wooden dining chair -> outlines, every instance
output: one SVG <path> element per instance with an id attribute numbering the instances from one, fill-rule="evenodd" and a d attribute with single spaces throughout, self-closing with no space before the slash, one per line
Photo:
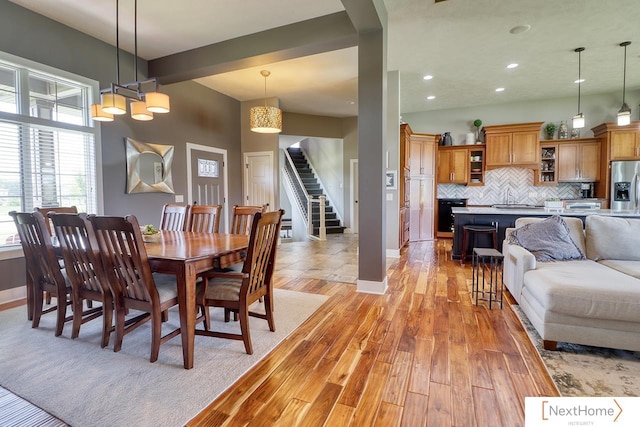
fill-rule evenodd
<path id="1" fill-rule="evenodd" d="M 218 233 L 219 231 L 220 215 L 222 207 L 221 205 L 197 205 L 197 204 L 190 207 L 184 230 L 187 231 L 192 231 L 214 233 Z"/>
<path id="2" fill-rule="evenodd" d="M 70 206 L 66 207 L 37 207 L 33 210 L 40 212 L 44 216 L 47 230 L 52 237 L 54 235 L 52 225 L 48 215 L 49 212 L 64 213 L 77 213 L 78 211 L 76 206 Z M 49 304 L 51 303 L 51 294 L 45 292 L 46 303 Z"/>
<path id="3" fill-rule="evenodd" d="M 27 277 L 27 298 L 31 299 L 32 328 L 38 328 L 42 314 L 57 311 L 55 335 L 61 336 L 65 322 L 72 320 L 71 316 L 66 317 L 66 307 L 72 302 L 69 298 L 72 291 L 70 285 L 63 276 L 52 242 L 50 234 L 47 230 L 46 220 L 40 212 L 36 211 L 31 213 L 13 211 L 8 213 L 13 219 L 19 235 L 25 258 Z M 56 299 L 56 305 L 45 309 L 43 295 L 46 291 Z"/>
<path id="4" fill-rule="evenodd" d="M 265 213 L 267 205 L 257 206 L 244 206 L 234 205 L 233 210 L 230 230 L 230 234 L 240 234 L 249 235 L 252 223 L 255 213 Z M 219 269 L 226 269 L 233 268 L 234 264 L 236 269 L 238 269 L 237 265 L 243 263 L 246 255 L 245 251 L 222 256 L 219 260 Z"/>
<path id="5" fill-rule="evenodd" d="M 180 231 L 184 230 L 190 207 L 189 205 L 166 204 L 163 206 L 159 229 L 163 230 Z"/>
<path id="6" fill-rule="evenodd" d="M 152 275 L 139 224 L 135 216 L 118 217 L 89 215 L 88 219 L 93 226 L 104 268 L 105 279 L 110 286 L 115 302 L 115 331 L 114 352 L 121 351 L 124 336 L 150 320 L 152 337 L 150 361 L 155 362 L 158 358 L 160 345 L 165 343 L 180 334 L 180 328 L 173 330 L 162 337 L 162 313 L 178 304 L 176 280 L 174 275 Z M 128 318 L 129 310 L 138 310 L 144 313 Z"/>
<path id="7" fill-rule="evenodd" d="M 255 213 L 262 213 L 266 212 L 266 205 L 258 206 L 244 206 L 234 205 L 233 208 L 231 225 L 230 234 L 242 234 L 249 235 L 251 228 L 253 218 Z"/>
<path id="8" fill-rule="evenodd" d="M 37 207 L 33 210 L 40 212 L 44 216 L 47 229 L 50 235 L 53 235 L 53 229 L 51 221 L 48 215 L 49 212 L 62 213 L 78 213 L 77 206 L 69 206 L 67 207 Z"/>
<path id="9" fill-rule="evenodd" d="M 246 258 L 241 273 L 218 272 L 214 271 L 204 274 L 204 288 L 197 295 L 197 303 L 204 307 L 221 307 L 225 309 L 225 321 L 229 321 L 229 310 L 239 314 L 240 334 L 212 331 L 211 328 L 208 310 L 205 310 L 205 317 L 204 330 L 196 329 L 196 335 L 200 335 L 240 340 L 244 342 L 245 349 L 248 354 L 253 354 L 249 325 L 249 315 L 267 320 L 270 331 L 275 331 L 275 324 L 273 316 L 273 301 L 272 276 L 275 262 L 278 238 L 284 211 L 280 210 L 272 212 L 264 213 L 257 212 L 253 218 Z M 261 297 L 264 301 L 265 314 L 250 311 L 249 307 Z"/>
<path id="10" fill-rule="evenodd" d="M 55 233 L 58 237 L 67 275 L 71 284 L 73 317 L 72 339 L 77 338 L 82 324 L 102 316 L 103 320 L 101 347 L 107 347 L 112 328 L 113 308 L 113 297 L 109 286 L 106 281 L 96 238 L 91 223 L 78 214 L 63 214 L 50 212 L 49 217 L 52 222 Z M 99 301 L 102 305 L 93 309 L 90 315 L 83 315 L 83 303 L 85 301 Z"/>

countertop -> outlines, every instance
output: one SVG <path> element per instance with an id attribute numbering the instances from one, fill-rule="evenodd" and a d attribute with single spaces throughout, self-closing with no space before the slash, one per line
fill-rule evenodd
<path id="1" fill-rule="evenodd" d="M 631 217 L 640 217 L 640 212 L 631 210 L 622 210 L 616 211 L 609 209 L 589 209 L 585 210 L 571 209 L 558 210 L 552 209 L 548 210 L 543 207 L 529 208 L 511 208 L 475 207 L 452 207 L 452 213 L 467 214 L 515 215 L 522 216 L 536 216 L 558 214 L 566 216 L 575 216 L 598 215 L 612 216 Z"/>

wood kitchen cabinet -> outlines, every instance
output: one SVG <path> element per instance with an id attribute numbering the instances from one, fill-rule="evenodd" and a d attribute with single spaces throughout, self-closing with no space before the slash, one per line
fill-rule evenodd
<path id="1" fill-rule="evenodd" d="M 604 144 L 604 152 L 608 161 L 615 160 L 640 160 L 640 121 L 634 121 L 630 124 L 625 126 L 619 126 L 614 123 L 604 123 L 592 129 L 595 137 L 603 138 Z"/>
<path id="2" fill-rule="evenodd" d="M 538 169 L 539 147 L 539 141 L 540 129 L 543 122 L 528 123 L 486 126 L 484 127 L 486 138 L 486 169 L 513 166 L 526 167 Z"/>
<path id="3" fill-rule="evenodd" d="M 591 139 L 585 139 L 581 140 L 572 140 L 572 142 L 563 142 L 558 144 L 557 163 L 557 178 L 558 182 L 595 182 L 600 180 L 600 156 L 601 146 L 599 141 Z"/>
<path id="4" fill-rule="evenodd" d="M 399 157 L 400 163 L 400 167 L 398 179 L 399 219 L 399 248 L 401 248 L 409 242 L 410 218 L 410 175 L 411 153 L 411 140 L 412 130 L 408 124 L 400 124 L 400 153 Z"/>
<path id="5" fill-rule="evenodd" d="M 439 147 L 438 151 L 437 174 L 437 183 L 462 184 L 467 184 L 468 180 L 469 156 L 469 150 L 466 148 L 461 148 L 457 146 L 448 146 L 444 147 Z"/>
<path id="6" fill-rule="evenodd" d="M 410 199 L 409 208 L 410 212 L 409 241 L 417 241 L 430 240 L 434 239 L 435 187 L 435 164 L 437 141 L 436 135 L 430 134 L 421 134 L 413 133 L 411 139 L 410 172 L 411 176 L 410 183 Z"/>
<path id="7" fill-rule="evenodd" d="M 598 138 L 601 142 L 600 171 L 600 181 L 596 188 L 596 197 L 601 198 L 609 199 L 611 186 L 609 166 L 611 161 L 616 160 L 640 160 L 640 121 L 632 121 L 629 125 L 623 126 L 619 126 L 615 123 L 603 123 L 591 129 L 595 138 Z"/>

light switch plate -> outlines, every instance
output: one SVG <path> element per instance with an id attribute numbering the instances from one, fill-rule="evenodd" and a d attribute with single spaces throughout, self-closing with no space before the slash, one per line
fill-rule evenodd
<path id="1" fill-rule="evenodd" d="M 386 196 L 386 200 L 388 201 L 392 201 L 393 199 L 393 193 L 387 193 Z"/>
<path id="2" fill-rule="evenodd" d="M 175 195 L 175 202 L 178 203 L 183 203 L 184 201 L 184 196 L 182 195 Z"/>

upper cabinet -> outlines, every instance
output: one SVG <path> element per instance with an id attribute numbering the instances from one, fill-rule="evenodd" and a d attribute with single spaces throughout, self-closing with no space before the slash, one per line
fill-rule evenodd
<path id="1" fill-rule="evenodd" d="M 448 146 L 444 147 L 439 147 L 438 151 L 437 174 L 437 183 L 462 184 L 467 184 L 468 180 L 469 152 L 468 148 L 461 148 L 457 146 Z"/>
<path id="2" fill-rule="evenodd" d="M 513 166 L 525 167 L 538 169 L 538 158 L 540 129 L 543 122 L 487 126 L 483 127 L 486 133 L 486 169 L 502 167 Z"/>
<path id="3" fill-rule="evenodd" d="M 601 147 L 599 141 L 591 139 L 586 139 L 582 140 L 569 140 L 572 142 L 562 142 L 558 144 L 557 165 L 557 169 L 558 182 L 594 182 L 600 180 L 600 153 Z"/>
<path id="4" fill-rule="evenodd" d="M 594 136 L 603 138 L 606 145 L 606 151 L 608 160 L 640 160 L 640 121 L 633 121 L 630 125 L 624 126 L 619 126 L 614 123 L 604 123 L 592 129 Z"/>

